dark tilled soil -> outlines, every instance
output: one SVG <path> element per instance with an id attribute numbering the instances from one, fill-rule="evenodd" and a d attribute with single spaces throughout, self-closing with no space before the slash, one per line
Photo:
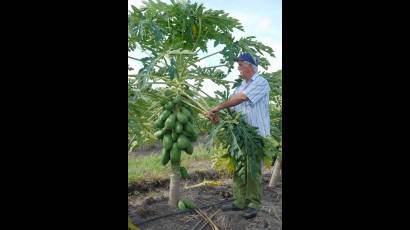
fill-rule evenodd
<path id="1" fill-rule="evenodd" d="M 143 223 L 145 221 L 171 213 L 179 212 L 180 211 L 167 205 L 168 199 L 169 180 L 165 180 L 160 182 L 149 184 L 129 185 L 128 214 L 132 219 L 141 229 L 154 230 L 163 230 L 167 229 L 178 230 L 191 229 L 201 220 L 195 212 L 189 212 L 157 219 L 149 222 Z M 262 207 L 255 218 L 248 220 L 241 217 L 241 211 L 235 212 L 219 212 L 212 219 L 220 229 L 281 229 L 282 209 L 282 185 L 281 180 L 273 189 L 267 186 L 271 175 L 268 169 L 265 169 L 263 177 L 263 196 Z M 222 182 L 222 185 L 216 187 L 206 186 L 184 190 L 181 196 L 192 200 L 199 207 L 215 204 L 226 201 L 223 205 L 232 204 L 232 179 L 226 177 L 222 178 L 212 170 L 207 173 L 203 172 L 197 174 L 193 174 L 191 179 L 182 184 L 183 186 L 196 184 L 205 178 L 209 180 L 213 179 L 217 179 Z M 202 209 L 210 217 L 223 204 L 216 206 Z M 212 229 L 209 225 L 202 229 Z M 196 229 L 203 225 L 201 224 Z"/>

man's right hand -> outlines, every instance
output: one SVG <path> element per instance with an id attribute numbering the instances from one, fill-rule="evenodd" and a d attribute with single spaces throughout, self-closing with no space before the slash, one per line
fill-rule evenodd
<path id="1" fill-rule="evenodd" d="M 205 114 L 208 119 L 209 119 L 215 124 L 219 123 L 219 119 L 220 121 L 218 114 L 212 111 L 212 110 L 210 111 L 209 111 Z"/>

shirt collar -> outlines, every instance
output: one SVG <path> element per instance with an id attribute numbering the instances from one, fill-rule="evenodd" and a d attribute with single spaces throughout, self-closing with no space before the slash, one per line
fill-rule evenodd
<path id="1" fill-rule="evenodd" d="M 253 81 L 259 76 L 258 72 L 257 72 L 250 78 L 250 82 L 249 83 Z M 242 85 L 245 85 L 246 84 L 246 80 L 243 80 L 242 83 Z"/>

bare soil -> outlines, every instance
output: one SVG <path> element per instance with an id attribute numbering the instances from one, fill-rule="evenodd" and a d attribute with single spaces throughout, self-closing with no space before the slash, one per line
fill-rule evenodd
<path id="1" fill-rule="evenodd" d="M 165 179 L 160 181 L 135 183 L 128 186 L 128 214 L 132 220 L 140 229 L 153 230 L 163 230 L 167 229 L 178 230 L 192 229 L 196 224 L 198 229 L 203 225 L 203 221 L 196 212 L 192 211 L 160 218 L 164 215 L 180 212 L 178 209 L 168 206 L 168 201 L 169 179 Z M 220 210 L 212 219 L 220 229 L 271 229 L 275 230 L 282 229 L 282 184 L 281 179 L 275 188 L 268 187 L 269 180 L 271 175 L 270 169 L 265 168 L 263 173 L 262 188 L 263 186 L 262 201 L 262 208 L 258 212 L 257 216 L 249 220 L 244 219 L 241 215 L 242 211 L 233 211 L 223 212 Z M 213 214 L 223 205 L 230 205 L 232 202 L 232 179 L 226 176 L 220 175 L 210 168 L 209 170 L 192 172 L 188 180 L 183 180 L 182 186 L 197 184 L 205 179 L 210 180 L 217 180 L 223 183 L 221 186 L 214 187 L 210 186 L 204 186 L 182 190 L 182 197 L 189 199 L 194 202 L 197 206 L 209 216 Z M 203 229 L 212 229 L 208 224 Z M 152 221 L 148 221 L 154 218 L 158 218 Z M 223 204 L 213 205 L 223 202 Z M 202 221 L 198 226 L 199 221 Z M 211 206 L 203 208 L 205 206 Z"/>

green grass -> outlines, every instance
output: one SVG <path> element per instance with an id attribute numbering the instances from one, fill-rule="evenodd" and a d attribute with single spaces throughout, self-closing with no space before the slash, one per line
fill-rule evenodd
<path id="1" fill-rule="evenodd" d="M 152 154 L 150 155 L 136 158 L 128 161 L 128 182 L 148 181 L 157 180 L 163 178 L 167 178 L 171 170 L 169 162 L 165 167 L 161 163 L 161 154 Z M 194 152 L 192 155 L 188 155 L 182 152 L 181 157 L 181 165 L 185 166 L 190 171 L 189 165 L 195 161 L 211 160 L 211 153 L 208 152 L 203 145 L 199 145 L 194 148 Z M 208 163 L 211 164 L 211 162 Z"/>

